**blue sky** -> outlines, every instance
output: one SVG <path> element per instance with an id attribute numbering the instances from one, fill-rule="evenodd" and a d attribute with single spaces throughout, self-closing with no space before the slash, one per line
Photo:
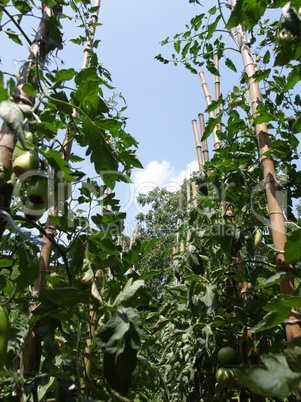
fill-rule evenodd
<path id="1" fill-rule="evenodd" d="M 145 169 L 133 172 L 134 189 L 124 188 L 121 205 L 127 207 L 133 196 L 141 191 L 145 192 L 157 185 L 166 185 L 170 189 L 176 189 L 181 181 L 193 170 L 197 169 L 196 153 L 191 121 L 198 118 L 198 113 L 203 112 L 206 108 L 199 77 L 192 74 L 181 65 L 176 67 L 172 64 L 165 65 L 153 59 L 158 53 L 170 55 L 171 45 L 162 46 L 160 42 L 167 37 L 186 30 L 185 25 L 195 15 L 204 11 L 203 7 L 192 5 L 182 0 L 157 0 L 150 2 L 138 0 L 115 0 L 107 1 L 103 0 L 99 20 L 103 24 L 97 32 L 102 42 L 99 47 L 99 57 L 105 67 L 111 72 L 114 84 L 126 99 L 128 108 L 124 113 L 128 118 L 127 129 L 139 142 L 138 156 Z M 139 210 L 134 202 L 129 215 L 130 220 Z"/>

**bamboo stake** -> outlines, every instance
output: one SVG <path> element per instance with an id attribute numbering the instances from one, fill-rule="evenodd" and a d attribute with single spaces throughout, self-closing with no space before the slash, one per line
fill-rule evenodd
<path id="1" fill-rule="evenodd" d="M 43 236 L 43 245 L 41 249 L 40 260 L 39 259 L 40 270 L 39 275 L 33 286 L 33 297 L 36 297 L 45 291 L 47 282 L 45 274 L 49 272 L 49 267 L 52 249 L 52 244 L 46 236 Z M 26 372 L 32 372 L 35 366 L 37 366 L 39 358 L 40 342 L 36 333 L 38 324 L 29 332 L 26 346 L 24 350 L 23 359 L 23 370 Z M 96 10 L 91 17 L 92 23 L 90 27 L 90 36 L 87 40 L 86 44 L 81 69 L 87 67 L 88 63 L 88 57 L 90 53 L 94 39 L 96 23 L 98 19 L 99 8 L 101 0 L 95 0 L 95 6 Z M 53 237 L 55 236 L 55 226 L 51 221 L 51 216 L 56 216 L 58 213 L 58 203 L 56 202 L 50 209 L 47 222 L 45 226 L 45 230 L 47 234 Z M 63 157 L 68 163 L 70 157 L 73 139 L 71 134 L 67 130 L 63 144 L 64 148 Z M 78 111 L 74 108 L 72 115 L 73 117 L 77 117 Z"/>
<path id="2" fill-rule="evenodd" d="M 187 189 L 187 205 L 189 206 L 191 198 L 191 192 L 190 183 L 188 183 L 186 187 Z M 186 241 L 186 245 L 189 245 L 191 237 L 191 231 L 189 230 L 188 229 Z M 188 210 L 189 212 L 189 209 Z"/>
<path id="3" fill-rule="evenodd" d="M 136 226 L 135 230 L 134 237 L 133 241 L 135 242 L 137 237 L 138 232 L 139 222 L 136 222 Z"/>
<path id="4" fill-rule="evenodd" d="M 293 270 L 293 267 L 288 265 L 285 261 L 284 254 L 285 243 L 287 242 L 285 225 L 277 183 L 275 168 L 273 159 L 264 155 L 270 148 L 268 131 L 265 123 L 256 124 L 256 133 L 259 151 L 263 172 L 266 194 L 270 218 L 270 223 L 273 241 L 275 248 L 280 251 L 276 255 L 276 261 L 278 272 L 289 272 Z M 259 86 L 253 77 L 255 73 L 255 64 L 251 52 L 245 28 L 240 24 L 237 28 L 237 35 L 243 60 L 245 71 L 248 77 L 248 85 L 250 93 L 250 100 L 254 117 L 256 117 L 257 107 L 262 102 L 262 98 Z M 301 335 L 301 329 L 299 323 L 292 323 L 296 321 L 296 314 L 292 311 L 285 322 L 287 340 L 290 341 L 296 337 Z M 280 284 L 280 291 L 285 294 L 291 294 L 294 289 L 293 278 L 283 278 Z M 232 8 L 235 6 L 236 0 L 231 0 Z"/>
<path id="5" fill-rule="evenodd" d="M 132 234 L 130 238 L 130 243 L 129 248 L 131 251 L 132 247 L 133 241 L 133 236 Z M 129 270 L 129 274 L 133 273 L 132 272 L 132 267 L 130 267 Z"/>
<path id="6" fill-rule="evenodd" d="M 203 142 L 202 140 L 203 157 L 204 163 L 208 162 L 209 160 L 209 156 L 208 145 L 207 140 L 204 140 Z M 205 129 L 204 115 L 201 112 L 200 114 L 198 114 L 200 126 L 201 136 L 201 139 L 204 133 Z"/>
<path id="7" fill-rule="evenodd" d="M 194 135 L 196 146 L 197 155 L 199 167 L 199 170 L 204 170 L 203 163 L 204 165 L 202 153 L 202 148 L 200 139 L 198 131 L 197 122 L 196 120 L 193 120 L 192 123 Z"/>
<path id="8" fill-rule="evenodd" d="M 179 243 L 180 235 L 178 231 L 177 230 L 176 237 L 176 241 L 177 245 L 173 247 L 173 265 L 175 265 L 177 264 L 177 260 L 176 255 L 177 255 L 179 251 L 179 246 L 178 248 Z M 175 275 L 175 270 L 173 270 L 175 278 L 175 280 L 176 286 L 179 282 L 176 276 Z M 180 220 L 179 218 L 177 221 L 177 229 L 179 228 Z"/>
<path id="9" fill-rule="evenodd" d="M 13 98 L 16 104 L 23 105 L 33 106 L 34 98 L 26 94 L 22 89 L 23 85 L 28 82 L 30 69 L 38 62 L 39 67 L 45 65 L 47 59 L 47 55 L 45 51 L 45 45 L 49 39 L 49 32 L 47 29 L 45 22 L 51 17 L 59 18 L 62 8 L 60 4 L 52 7 L 44 5 L 42 13 L 42 17 L 34 39 L 30 47 L 30 51 L 26 61 L 20 70 L 20 76 L 13 94 Z M 0 143 L 0 160 L 8 170 L 12 173 L 12 157 L 15 146 L 17 140 L 7 125 L 4 123 L 1 130 Z M 6 185 L 5 191 L 0 193 L 0 205 L 2 209 L 9 210 L 13 188 L 11 185 Z M 0 219 L 0 237 L 1 239 L 6 226 L 6 221 Z M 36 82 L 36 77 L 31 81 Z"/>
<path id="10" fill-rule="evenodd" d="M 192 191 L 193 199 L 193 203 L 196 208 L 197 208 L 197 191 L 196 184 L 193 180 L 193 182 L 191 182 Z"/>
<path id="11" fill-rule="evenodd" d="M 210 93 L 208 87 L 205 77 L 204 73 L 202 70 L 199 74 L 201 80 L 202 86 L 204 93 L 207 106 L 211 105 L 212 102 Z M 219 148 L 221 144 L 216 132 L 217 132 L 218 127 L 216 125 L 214 129 L 213 128 L 213 133 L 214 143 L 215 149 Z M 216 118 L 215 113 L 216 112 L 213 111 L 209 112 L 209 117 Z"/>
<path id="12" fill-rule="evenodd" d="M 220 95 L 220 77 L 219 75 L 215 75 L 215 100 L 218 100 Z M 219 63 L 218 54 L 216 53 L 215 52 L 214 57 L 215 68 L 219 71 Z M 219 105 L 216 110 L 216 117 L 219 116 L 220 112 L 220 105 Z M 221 125 L 219 122 L 217 126 L 219 131 L 221 130 Z"/>

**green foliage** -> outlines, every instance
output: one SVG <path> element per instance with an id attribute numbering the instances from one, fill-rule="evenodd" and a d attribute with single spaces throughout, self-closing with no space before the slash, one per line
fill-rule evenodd
<path id="1" fill-rule="evenodd" d="M 265 155 L 274 159 L 283 201 L 288 200 L 286 214 L 288 231 L 285 258 L 297 267 L 290 275 L 298 280 L 299 270 L 300 217 L 295 217 L 292 200 L 300 197 L 301 176 L 297 169 L 301 99 L 295 88 L 300 80 L 299 0 L 292 1 L 288 7 L 285 1 L 238 0 L 233 11 L 218 1 L 211 4 L 209 10 L 194 17 L 184 32 L 162 42 L 172 44 L 173 54 L 170 60 L 158 54 L 157 59 L 165 63 L 181 63 L 194 74 L 202 65 L 212 74 L 223 75 L 214 65 L 214 53 L 224 62 L 228 73 L 235 74 L 241 70 L 232 52 L 238 50 L 233 28 L 243 22 L 250 31 L 251 49 L 256 49 L 257 70 L 254 77 L 262 89 L 262 100 L 255 117 L 249 104 L 249 91 L 245 73 L 240 74 L 236 85 L 207 107 L 206 113 L 220 109 L 219 115 L 208 120 L 203 139 L 209 138 L 217 123 L 221 128 L 217 133 L 223 145 L 217 149 L 209 162 L 175 193 L 159 188 L 138 196 L 138 202 L 148 210 L 136 218 L 140 224 L 138 236 L 131 248 L 122 249 L 118 240 L 123 232 L 125 216 L 113 191 L 117 181 L 130 182 L 131 168 L 142 167 L 136 155 L 137 142 L 128 132 L 115 93 L 107 100 L 103 94 L 112 90 L 110 74 L 101 64 L 95 51 L 97 42 L 92 45 L 88 67 L 80 71 L 35 65 L 30 70 L 29 81 L 22 86 L 25 93 L 36 99 L 32 108 L 17 105 L 11 100 L 18 80 L 0 73 L 0 114 L 24 148 L 23 133 L 30 130 L 36 134 L 39 169 L 35 173 L 47 178 L 55 193 L 56 182 L 65 180 L 73 186 L 72 197 L 60 201 L 58 215 L 48 216 L 57 229 L 52 237 L 42 220 L 35 222 L 22 215 L 22 204 L 26 203 L 28 177 L 17 180 L 1 165 L 0 195 L 10 194 L 16 180 L 11 209 L 1 209 L 1 218 L 9 225 L 1 240 L 0 269 L 1 296 L 10 313 L 10 330 L 6 365 L 0 373 L 0 397 L 8 401 L 14 391 L 25 400 L 87 400 L 196 401 L 229 400 L 238 395 L 243 400 L 252 400 L 252 393 L 268 397 L 294 400 L 294 393 L 300 386 L 300 339 L 296 339 L 286 348 L 282 323 L 301 303 L 300 286 L 290 295 L 280 294 L 279 285 L 288 274 L 276 271 L 275 250 L 268 230 L 269 220 L 261 168 L 256 145 L 255 124 L 267 123 L 271 148 Z M 10 39 L 19 44 L 30 42 L 23 26 L 23 15 L 40 12 L 33 2 L 1 2 L 1 25 Z M 89 2 L 63 3 L 64 16 L 80 22 L 80 30 L 72 42 L 81 45 L 90 37 L 90 13 L 96 10 Z M 52 16 L 46 23 L 49 37 L 44 50 L 54 59 L 62 45 L 64 25 Z M 29 376 L 25 368 L 29 358 L 27 346 L 32 330 L 42 351 Z M 47 237 L 52 244 L 50 265 L 41 269 L 38 257 Z M 65 134 L 77 145 L 67 164 L 62 148 Z M 282 22 L 265 20 L 268 9 L 284 7 Z M 198 186 L 197 206 L 186 198 L 186 187 L 193 181 Z M 290 43 L 277 43 L 277 35 L 284 28 L 293 35 Z M 231 346 L 233 360 L 219 362 L 218 352 Z M 216 373 L 233 371 L 229 382 L 216 385 Z M 88 155 L 96 177 L 90 178 L 81 166 Z M 38 294 L 32 293 L 34 283 L 45 283 L 47 287 Z M 49 195 L 48 209 L 56 201 Z M 104 198 L 106 186 L 113 190 Z M 19 35 L 11 29 L 17 24 Z"/>

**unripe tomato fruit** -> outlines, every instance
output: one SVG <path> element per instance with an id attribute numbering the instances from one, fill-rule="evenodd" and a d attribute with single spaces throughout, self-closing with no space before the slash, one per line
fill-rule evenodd
<path id="1" fill-rule="evenodd" d="M 42 204 L 36 204 L 28 200 L 23 209 L 25 214 L 26 219 L 30 220 L 35 221 L 41 218 L 46 210 L 47 210 L 47 204 L 46 202 Z"/>
<path id="2" fill-rule="evenodd" d="M 236 359 L 236 354 L 235 350 L 231 347 L 229 346 L 227 346 L 219 350 L 217 357 L 220 363 L 226 365 L 234 363 Z"/>
<path id="3" fill-rule="evenodd" d="M 0 306 L 0 372 L 3 368 L 3 367 L 6 363 L 7 347 L 8 343 L 9 331 L 9 320 L 8 313 L 6 308 L 2 306 Z"/>
<path id="4" fill-rule="evenodd" d="M 30 180 L 27 186 L 27 196 L 30 201 L 35 204 L 41 204 L 45 203 L 48 199 L 48 181 L 46 177 L 42 176 L 35 176 L 30 179 Z"/>
<path id="5" fill-rule="evenodd" d="M 234 378 L 234 374 L 232 370 L 227 368 L 219 368 L 216 373 L 216 379 L 217 383 L 221 386 L 230 388 L 232 386 Z"/>
<path id="6" fill-rule="evenodd" d="M 13 164 L 13 170 L 17 177 L 21 176 L 24 173 L 29 171 L 38 169 L 39 163 L 39 158 L 37 152 L 33 150 L 30 150 L 23 153 L 15 159 L 14 163 Z"/>
<path id="7" fill-rule="evenodd" d="M 35 146 L 37 142 L 36 137 L 32 132 L 26 132 L 24 136 L 24 140 L 26 148 L 26 149 L 23 148 L 20 141 L 19 140 L 17 141 L 13 155 L 13 161 L 19 156 L 28 150 L 33 148 L 33 145 L 31 144 L 35 144 Z"/>
<path id="8" fill-rule="evenodd" d="M 254 234 L 254 245 L 255 247 L 259 245 L 261 243 L 263 235 L 261 229 L 257 228 L 256 227 Z"/>
<path id="9" fill-rule="evenodd" d="M 279 44 L 283 44 L 289 42 L 291 42 L 293 40 L 293 36 L 291 32 L 287 31 L 284 29 L 281 30 L 281 31 L 277 33 L 276 38 L 276 39 Z"/>

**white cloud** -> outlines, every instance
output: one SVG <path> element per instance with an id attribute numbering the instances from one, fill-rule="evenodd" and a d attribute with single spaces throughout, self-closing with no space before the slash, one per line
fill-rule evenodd
<path id="1" fill-rule="evenodd" d="M 130 235 L 134 232 L 136 223 L 135 218 L 139 213 L 147 213 L 150 208 L 150 205 L 141 206 L 137 201 L 136 197 L 141 193 L 145 194 L 157 187 L 163 188 L 163 187 L 170 191 L 178 191 L 184 179 L 189 178 L 192 173 L 193 172 L 198 170 L 198 164 L 196 160 L 192 161 L 187 164 L 186 168 L 180 171 L 177 171 L 170 161 L 163 160 L 162 162 L 156 161 L 150 161 L 143 170 L 141 169 L 134 170 L 131 179 L 133 184 L 128 184 L 120 183 L 118 186 L 120 191 L 119 198 L 122 201 L 120 206 L 122 211 L 127 213 L 126 226 L 124 232 L 126 235 Z"/>
<path id="2" fill-rule="evenodd" d="M 177 191 L 182 183 L 184 179 L 189 178 L 192 172 L 198 170 L 198 164 L 196 160 L 189 163 L 185 169 L 179 172 L 178 173 L 169 161 L 163 160 L 162 162 L 154 161 L 149 162 L 145 169 L 134 172 L 132 180 L 133 182 L 134 192 L 136 196 L 141 193 L 145 194 L 151 190 L 157 187 L 166 188 L 170 191 Z"/>

